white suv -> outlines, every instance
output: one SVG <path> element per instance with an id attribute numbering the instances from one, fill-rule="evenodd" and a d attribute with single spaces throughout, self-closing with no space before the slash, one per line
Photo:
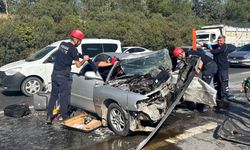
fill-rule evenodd
<path id="1" fill-rule="evenodd" d="M 49 45 L 39 51 L 27 59 L 14 62 L 5 65 L 0 68 L 0 86 L 6 91 L 20 91 L 27 96 L 32 96 L 43 89 L 43 87 L 49 87 L 51 80 L 51 76 L 53 68 L 54 59 L 53 58 L 55 52 L 59 46 L 62 41 L 70 41 L 68 40 L 62 40 Z M 89 55 L 91 58 L 100 53 L 105 52 L 122 52 L 121 47 L 121 43 L 119 40 L 105 39 L 84 39 L 81 44 L 77 47 L 78 51 L 84 55 Z M 77 72 L 81 69 L 77 69 L 74 64 L 72 67 L 72 72 Z"/>

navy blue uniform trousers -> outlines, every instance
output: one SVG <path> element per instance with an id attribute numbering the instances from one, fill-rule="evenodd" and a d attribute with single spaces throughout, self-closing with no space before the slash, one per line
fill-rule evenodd
<path id="1" fill-rule="evenodd" d="M 53 112 L 54 107 L 57 100 L 59 100 L 60 106 L 60 112 L 63 118 L 63 119 L 67 119 L 69 116 L 68 112 L 68 108 L 70 96 L 71 85 L 71 81 L 69 77 L 65 75 L 65 71 L 56 71 L 54 70 L 51 77 L 52 77 L 52 87 L 51 96 L 49 101 L 48 110 L 48 114 L 46 114 L 52 118 Z"/>
<path id="2" fill-rule="evenodd" d="M 227 100 L 227 99 L 229 95 L 228 81 L 229 79 L 228 70 L 218 70 L 214 77 L 214 86 L 217 91 L 217 99 L 222 100 Z"/>
<path id="3" fill-rule="evenodd" d="M 202 69 L 202 80 L 209 84 L 211 83 L 212 79 L 216 73 L 218 69 L 217 64 L 213 61 L 209 62 L 209 63 L 204 65 Z"/>

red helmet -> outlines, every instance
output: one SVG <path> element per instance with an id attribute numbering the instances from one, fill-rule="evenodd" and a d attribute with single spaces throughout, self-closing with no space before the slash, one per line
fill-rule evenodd
<path id="1" fill-rule="evenodd" d="M 84 38 L 84 34 L 79 30 L 75 29 L 71 31 L 70 36 L 74 37 L 81 40 Z"/>
<path id="2" fill-rule="evenodd" d="M 117 60 L 118 62 L 118 58 L 114 56 L 111 61 L 111 65 L 112 63 L 114 65 Z"/>
<path id="3" fill-rule="evenodd" d="M 177 58 L 179 55 L 180 54 L 183 52 L 183 49 L 179 47 L 175 48 L 173 52 L 173 56 Z"/>

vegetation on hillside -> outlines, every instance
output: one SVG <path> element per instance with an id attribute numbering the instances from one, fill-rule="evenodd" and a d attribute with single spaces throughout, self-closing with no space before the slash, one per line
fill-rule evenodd
<path id="1" fill-rule="evenodd" d="M 198 28 L 203 25 L 214 24 L 235 24 L 246 27 L 250 20 L 249 0 L 191 0 L 101 0 L 11 0 L 7 0 L 7 6 L 10 18 L 0 17 L 0 66 L 7 63 L 24 58 L 45 46 L 53 42 L 66 38 L 71 30 L 76 28 L 81 30 L 85 33 L 87 38 L 109 38 L 121 40 L 123 46 L 128 46 L 132 45 L 141 46 L 154 50 L 159 49 L 170 44 L 179 46 L 191 44 L 191 34 L 192 28 Z M 0 0 L 0 13 L 6 13 L 5 0 Z"/>

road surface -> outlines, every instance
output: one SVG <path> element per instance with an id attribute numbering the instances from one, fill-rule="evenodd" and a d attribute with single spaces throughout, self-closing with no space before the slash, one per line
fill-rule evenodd
<path id="1" fill-rule="evenodd" d="M 34 111 L 32 105 L 33 105 L 32 98 L 24 96 L 19 92 L 5 92 L 1 91 L 0 98 L 0 110 L 11 104 L 22 104 L 24 103 L 29 105 L 32 111 L 31 115 L 18 119 L 4 116 L 2 111 L 0 111 L 0 149 L 7 150 L 28 150 L 42 150 L 46 149 L 50 150 L 73 149 L 83 149 L 94 150 L 98 149 L 103 150 L 122 150 L 135 149 L 138 144 L 149 134 L 147 133 L 135 133 L 127 137 L 120 137 L 115 135 L 112 131 L 107 128 L 101 128 L 89 133 L 85 133 L 80 131 L 63 128 L 60 124 L 60 122 L 55 122 L 53 126 L 48 126 L 45 124 L 46 112 L 42 111 Z M 227 112 L 223 111 L 218 113 L 211 109 L 210 109 L 203 113 L 200 113 L 195 110 L 176 109 L 167 120 L 163 126 L 152 140 L 148 143 L 144 149 L 176 149 L 191 150 L 189 149 L 206 150 L 217 149 L 224 150 L 233 149 L 237 150 L 250 149 L 250 147 L 241 144 L 237 144 L 219 139 L 214 138 L 214 132 L 218 126 L 222 123 L 227 116 Z M 250 68 L 230 68 L 230 90 L 236 94 L 236 99 L 245 101 L 244 95 L 239 92 L 242 80 L 250 74 Z"/>

